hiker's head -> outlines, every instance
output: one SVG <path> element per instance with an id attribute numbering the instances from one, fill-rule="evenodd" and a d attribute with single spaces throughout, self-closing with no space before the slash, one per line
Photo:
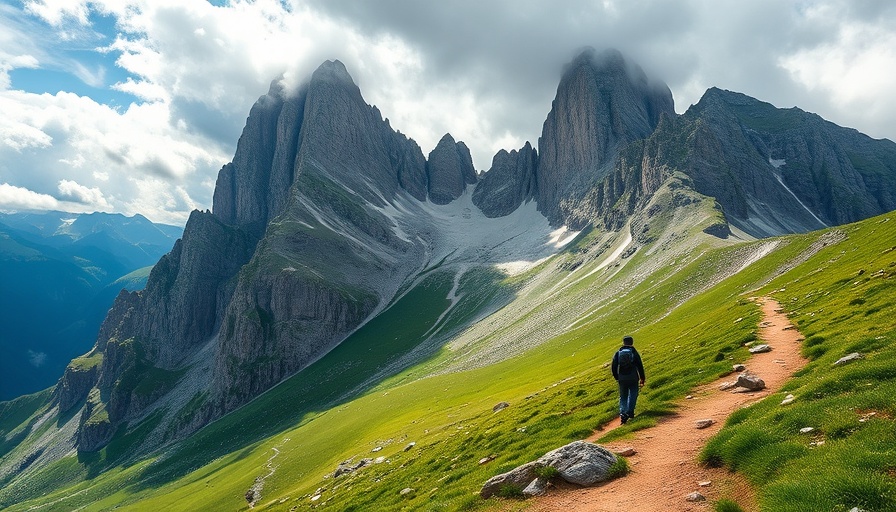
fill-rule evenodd
<path id="1" fill-rule="evenodd" d="M 633 345 L 634 341 L 632 337 L 630 336 L 624 336 L 623 339 L 623 345 L 629 346 Z"/>

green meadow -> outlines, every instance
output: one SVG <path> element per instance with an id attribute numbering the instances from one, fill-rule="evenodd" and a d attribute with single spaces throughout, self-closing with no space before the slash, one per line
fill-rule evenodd
<path id="1" fill-rule="evenodd" d="M 649 427 L 672 412 L 694 386 L 714 380 L 750 357 L 743 344 L 756 340 L 761 314 L 751 297 L 766 295 L 777 298 L 805 337 L 803 351 L 812 361 L 778 394 L 734 414 L 701 454 L 701 461 L 743 473 L 755 486 L 762 511 L 896 510 L 896 238 L 896 215 L 887 215 L 832 230 L 719 247 L 708 242 L 675 259 L 676 265 L 654 266 L 646 278 L 627 281 L 657 258 L 639 249 L 621 266 L 592 274 L 548 300 L 550 286 L 537 284 L 548 273 L 551 283 L 573 272 L 585 276 L 596 260 L 568 272 L 556 264 L 595 240 L 596 234 L 584 234 L 574 247 L 522 276 L 506 278 L 486 269 L 470 269 L 462 276 L 455 305 L 447 299 L 457 271 L 449 267 L 435 269 L 391 306 L 323 358 L 245 406 L 211 424 L 189 438 L 150 458 L 129 459 L 128 448 L 138 445 L 149 429 L 143 424 L 119 432 L 111 444 L 96 454 L 69 456 L 27 478 L 14 479 L 0 490 L 0 506 L 13 510 L 248 510 L 247 492 L 254 488 L 257 510 L 525 510 L 527 503 L 512 497 L 483 500 L 477 494 L 486 479 L 599 430 L 616 416 L 616 388 L 607 365 L 623 334 L 632 334 L 647 366 L 648 381 L 639 400 L 639 417 L 607 435 L 605 441 Z M 594 289 L 620 282 L 634 282 L 567 329 L 498 363 L 465 367 L 449 364 L 457 354 L 450 346 L 426 341 L 459 333 L 491 306 L 530 301 L 516 322 L 505 326 L 502 335 L 568 301 L 587 301 Z M 38 417 L 49 396 L 45 393 L 0 404 L 0 427 L 7 440 Z M 364 468 L 336 477 L 333 473 L 342 462 L 359 463 L 369 458 Z M 832 363 L 853 351 L 865 358 L 839 367 Z M 715 503 L 716 510 L 738 510 L 735 496 Z M 486 335 L 472 349 L 487 350 L 490 340 Z M 792 404 L 779 405 L 787 393 L 796 396 Z M 767 247 L 756 261 L 744 257 Z M 27 449 L 4 443 L 5 452 Z M 511 404 L 504 410 L 492 412 L 498 402 Z"/>

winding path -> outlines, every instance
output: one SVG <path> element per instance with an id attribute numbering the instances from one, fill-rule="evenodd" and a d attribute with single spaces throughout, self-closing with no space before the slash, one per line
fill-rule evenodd
<path id="1" fill-rule="evenodd" d="M 807 363 L 800 353 L 801 335 L 789 321 L 777 302 L 768 298 L 757 299 L 763 309 L 763 319 L 759 326 L 759 338 L 774 348 L 771 352 L 753 355 L 745 364 L 748 370 L 764 380 L 767 389 L 757 392 L 745 393 L 719 390 L 723 382 L 736 380 L 735 374 L 695 389 L 689 399 L 684 400 L 676 414 L 660 421 L 656 426 L 635 432 L 632 439 L 606 443 L 606 447 L 615 451 L 631 447 L 637 454 L 627 457 L 631 470 L 629 475 L 598 487 L 580 488 L 570 485 L 562 485 L 551 489 L 547 495 L 536 500 L 528 510 L 541 511 L 560 511 L 613 512 L 633 509 L 639 512 L 696 511 L 711 511 L 715 501 L 726 498 L 735 500 L 746 511 L 757 510 L 755 494 L 744 478 L 723 468 L 705 468 L 697 462 L 698 454 L 707 441 L 720 430 L 726 418 L 735 410 L 754 403 L 779 390 L 789 377 Z M 588 441 L 594 441 L 619 425 L 618 418 L 603 430 L 595 433 Z M 696 491 L 707 497 L 704 502 L 687 502 L 686 496 Z M 696 429 L 695 422 L 702 419 L 712 419 L 716 422 L 708 428 Z"/>

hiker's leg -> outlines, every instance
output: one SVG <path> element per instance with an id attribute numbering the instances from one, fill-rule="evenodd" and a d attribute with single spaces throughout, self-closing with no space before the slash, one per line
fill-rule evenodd
<path id="1" fill-rule="evenodd" d="M 639 385 L 637 381 L 632 381 L 630 386 L 628 395 L 626 415 L 631 418 L 634 417 L 635 408 L 639 392 Z"/>
<path id="2" fill-rule="evenodd" d="M 625 415 L 627 411 L 627 407 L 629 398 L 629 391 L 630 387 L 622 380 L 618 381 L 619 395 L 619 410 L 620 416 Z"/>

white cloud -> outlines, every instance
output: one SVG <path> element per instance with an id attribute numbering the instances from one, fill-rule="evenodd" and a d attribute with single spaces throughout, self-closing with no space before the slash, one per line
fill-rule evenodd
<path id="1" fill-rule="evenodd" d="M 220 146 L 202 135 L 179 130 L 171 121 L 170 108 L 164 103 L 136 104 L 121 111 L 97 103 L 89 98 L 66 93 L 36 95 L 19 91 L 1 91 L 0 106 L 10 117 L 0 116 L 0 180 L 35 193 L 59 198 L 63 205 L 74 206 L 79 212 L 89 205 L 102 211 L 117 211 L 128 214 L 141 213 L 154 220 L 182 224 L 193 206 L 210 204 L 212 190 L 206 181 L 231 157 Z M 143 200 L 138 182 L 150 178 L 163 180 L 169 188 L 183 190 L 188 197 L 197 197 L 188 201 L 147 203 Z M 0 208 L 23 207 L 10 205 L 0 196 Z M 39 204 L 58 209 L 60 205 L 45 202 Z"/>
<path id="2" fill-rule="evenodd" d="M 110 209 L 111 205 L 106 200 L 99 188 L 91 188 L 81 185 L 74 181 L 66 180 L 61 180 L 58 185 L 58 189 L 61 199 L 84 204 L 100 210 Z"/>
<path id="3" fill-rule="evenodd" d="M 44 210 L 49 210 L 58 208 L 59 204 L 58 200 L 51 196 L 46 194 L 40 194 L 22 187 L 13 186 L 7 183 L 0 183 L 0 209 L 5 210 L 29 209 Z"/>
<path id="4" fill-rule="evenodd" d="M 426 155 L 446 131 L 469 146 L 477 169 L 488 168 L 497 149 L 517 149 L 527 140 L 536 144 L 564 65 L 581 46 L 616 47 L 643 66 L 649 76 L 667 81 L 674 94 L 679 113 L 698 100 L 708 86 L 717 86 L 743 92 L 782 107 L 797 106 L 874 135 L 896 138 L 896 99 L 891 99 L 896 79 L 888 70 L 896 68 L 896 10 L 886 2 L 860 3 L 838 0 L 809 2 L 685 0 L 681 2 L 531 2 L 523 6 L 509 0 L 438 2 L 306 0 L 234 0 L 222 7 L 203 0 L 31 0 L 25 3 L 26 15 L 16 17 L 12 6 L 0 5 L 0 173 L 0 181 L 46 198 L 59 194 L 61 181 L 74 182 L 121 213 L 141 213 L 158 222 L 183 222 L 191 208 L 210 208 L 216 173 L 231 157 L 251 105 L 281 73 L 288 85 L 300 84 L 325 59 L 342 59 L 368 102 L 377 105 L 393 126 L 417 141 Z M 11 70 L 38 66 L 64 70 L 99 88 L 114 75 L 113 89 L 135 95 L 135 104 L 115 109 L 73 94 L 41 95 L 9 90 Z M 117 54 L 116 71 L 83 62 L 80 68 L 59 55 L 65 41 L 77 41 L 83 50 L 96 40 L 90 21 L 91 10 L 115 18 L 118 33 L 95 51 Z"/>
<path id="5" fill-rule="evenodd" d="M 861 126 L 867 131 L 872 130 L 882 137 L 892 125 L 896 104 L 892 91 L 896 89 L 896 76 L 890 70 L 896 69 L 896 36 L 890 27 L 883 27 L 878 23 L 850 23 L 840 26 L 834 34 L 834 39 L 818 46 L 801 49 L 779 59 L 779 65 L 790 73 L 794 80 L 817 97 L 825 98 L 832 109 L 827 115 L 829 120 L 853 126 Z M 814 102 L 804 108 L 817 108 L 821 106 Z"/>

